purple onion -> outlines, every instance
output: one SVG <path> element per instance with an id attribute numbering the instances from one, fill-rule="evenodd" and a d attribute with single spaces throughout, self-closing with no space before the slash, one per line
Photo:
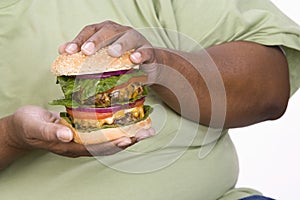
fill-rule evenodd
<path id="1" fill-rule="evenodd" d="M 108 78 L 112 76 L 116 76 L 128 73 L 132 73 L 133 70 L 131 69 L 127 70 L 121 70 L 108 72 L 100 73 L 91 74 L 77 75 L 76 78 L 81 79 L 101 79 Z"/>

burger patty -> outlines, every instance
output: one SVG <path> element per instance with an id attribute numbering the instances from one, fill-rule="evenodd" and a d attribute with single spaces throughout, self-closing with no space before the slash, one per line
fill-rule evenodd
<path id="1" fill-rule="evenodd" d="M 114 90 L 96 94 L 96 95 L 85 100 L 81 100 L 80 98 L 80 94 L 79 93 L 75 93 L 73 97 L 74 99 L 82 104 L 87 105 L 94 105 L 97 107 L 106 107 L 122 102 L 127 102 L 139 96 L 143 95 L 144 89 L 144 87 L 142 83 L 138 82 L 135 82 L 130 84 L 123 88 L 117 89 Z"/>
<path id="2" fill-rule="evenodd" d="M 130 124 L 135 122 L 135 121 L 143 119 L 145 115 L 143 106 L 139 106 L 134 108 L 123 110 L 121 110 L 113 114 L 113 116 L 108 118 L 102 119 L 93 119 L 95 120 L 89 119 L 72 119 L 73 123 L 74 124 L 76 129 L 81 130 L 85 130 L 83 131 L 97 129 L 101 128 L 106 125 L 111 125 L 122 126 Z"/>

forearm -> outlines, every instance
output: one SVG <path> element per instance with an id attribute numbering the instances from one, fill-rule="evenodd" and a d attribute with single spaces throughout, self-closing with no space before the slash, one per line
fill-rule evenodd
<path id="1" fill-rule="evenodd" d="M 172 68 L 160 67 L 160 72 L 158 84 L 151 86 L 171 108 L 186 117 L 202 124 L 214 126 L 218 127 L 222 126 L 222 117 L 225 116 L 224 128 L 239 127 L 248 125 L 271 119 L 275 119 L 281 116 L 285 110 L 289 96 L 289 80 L 287 63 L 283 54 L 278 49 L 264 46 L 258 44 L 247 42 L 232 42 L 206 49 L 211 58 L 216 65 L 215 70 L 205 52 L 189 53 L 177 52 L 159 49 L 156 50 L 157 62 Z M 220 119 L 215 119 L 212 125 L 210 122 L 213 112 L 217 117 L 219 112 Z M 189 84 L 184 84 L 183 79 L 175 75 L 178 72 L 183 75 Z M 194 93 L 196 97 L 196 103 L 190 101 Z M 222 113 L 225 112 L 226 116 Z"/>
<path id="2" fill-rule="evenodd" d="M 289 79 L 287 62 L 282 52 L 277 48 L 268 47 L 250 42 L 229 42 L 206 49 L 209 56 L 203 51 L 193 53 L 189 53 L 153 48 L 151 44 L 140 33 L 129 27 L 125 26 L 109 21 L 87 26 L 78 34 L 74 40 L 61 46 L 59 52 L 71 54 L 78 52 L 80 50 L 87 55 L 91 55 L 101 48 L 109 44 L 108 52 L 111 56 L 118 57 L 130 49 L 135 49 L 130 58 L 133 63 L 138 64 L 143 64 L 152 63 L 145 71 L 149 74 L 149 82 L 156 81 L 152 87 L 168 105 L 183 116 L 200 123 L 220 128 L 227 128 L 244 126 L 270 119 L 275 119 L 281 116 L 284 112 L 286 108 L 289 96 Z M 104 40 L 106 33 L 109 33 L 109 38 L 114 38 L 114 40 Z M 214 70 L 209 57 L 211 57 L 216 66 Z M 154 67 L 156 63 L 158 67 Z"/>
<path id="3" fill-rule="evenodd" d="M 8 136 L 10 133 L 13 125 L 12 124 L 12 116 L 10 116 L 0 119 L 0 139 L 1 137 L 0 144 L 0 170 L 4 169 L 7 166 L 15 160 L 24 154 L 25 154 L 25 151 L 20 149 L 15 148 L 9 145 Z"/>

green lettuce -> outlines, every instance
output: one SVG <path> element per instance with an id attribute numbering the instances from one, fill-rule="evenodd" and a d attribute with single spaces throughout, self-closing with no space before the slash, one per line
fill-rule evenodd
<path id="1" fill-rule="evenodd" d="M 131 78 L 141 76 L 146 76 L 145 72 L 139 70 L 135 70 L 134 72 L 117 76 L 112 76 L 108 78 L 100 79 L 76 79 L 76 76 L 58 76 L 57 79 L 57 84 L 60 84 L 63 92 L 66 99 L 68 99 L 72 98 L 72 94 L 80 91 L 80 99 L 85 100 L 95 95 L 95 94 L 102 93 L 117 86 L 128 82 Z"/>
<path id="2" fill-rule="evenodd" d="M 113 88 L 117 86 L 128 82 L 131 78 L 141 76 L 146 76 L 145 72 L 136 70 L 134 72 L 117 76 L 112 76 L 108 78 L 102 79 L 76 79 L 76 76 L 58 76 L 56 83 L 60 85 L 63 93 L 64 93 L 64 98 L 60 99 L 53 100 L 48 103 L 51 105 L 59 105 L 76 108 L 77 107 L 91 107 L 91 105 L 84 105 L 79 102 L 74 100 L 73 94 L 80 95 L 79 98 L 81 100 L 85 100 L 95 95 L 96 94 L 104 92 Z M 147 95 L 148 91 L 147 86 L 144 86 L 144 90 L 143 94 L 131 100 L 123 103 L 125 104 L 133 102 Z"/>

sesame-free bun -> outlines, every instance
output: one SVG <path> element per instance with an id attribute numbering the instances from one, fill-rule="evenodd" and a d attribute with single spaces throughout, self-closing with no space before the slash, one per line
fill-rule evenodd
<path id="1" fill-rule="evenodd" d="M 127 52 L 120 57 L 112 57 L 108 55 L 107 51 L 107 47 L 101 49 L 94 54 L 89 56 L 85 55 L 81 52 L 73 54 L 63 54 L 58 56 L 57 59 L 53 62 L 51 71 L 54 75 L 58 76 L 67 75 L 65 76 L 76 75 L 91 74 L 107 72 L 112 71 L 125 70 L 133 68 L 134 64 L 130 60 L 129 56 L 130 56 L 131 51 Z"/>
<path id="2" fill-rule="evenodd" d="M 111 128 L 100 129 L 95 131 L 87 132 L 79 132 L 66 121 L 62 118 L 60 119 L 59 123 L 68 127 L 72 130 L 73 134 L 74 142 L 81 144 L 87 145 L 92 144 L 98 144 L 115 140 L 122 137 L 134 137 L 137 133 L 138 132 L 143 129 L 149 129 L 151 126 L 151 122 L 152 124 L 150 117 L 147 118 L 134 124 L 133 124 L 121 127 Z"/>

